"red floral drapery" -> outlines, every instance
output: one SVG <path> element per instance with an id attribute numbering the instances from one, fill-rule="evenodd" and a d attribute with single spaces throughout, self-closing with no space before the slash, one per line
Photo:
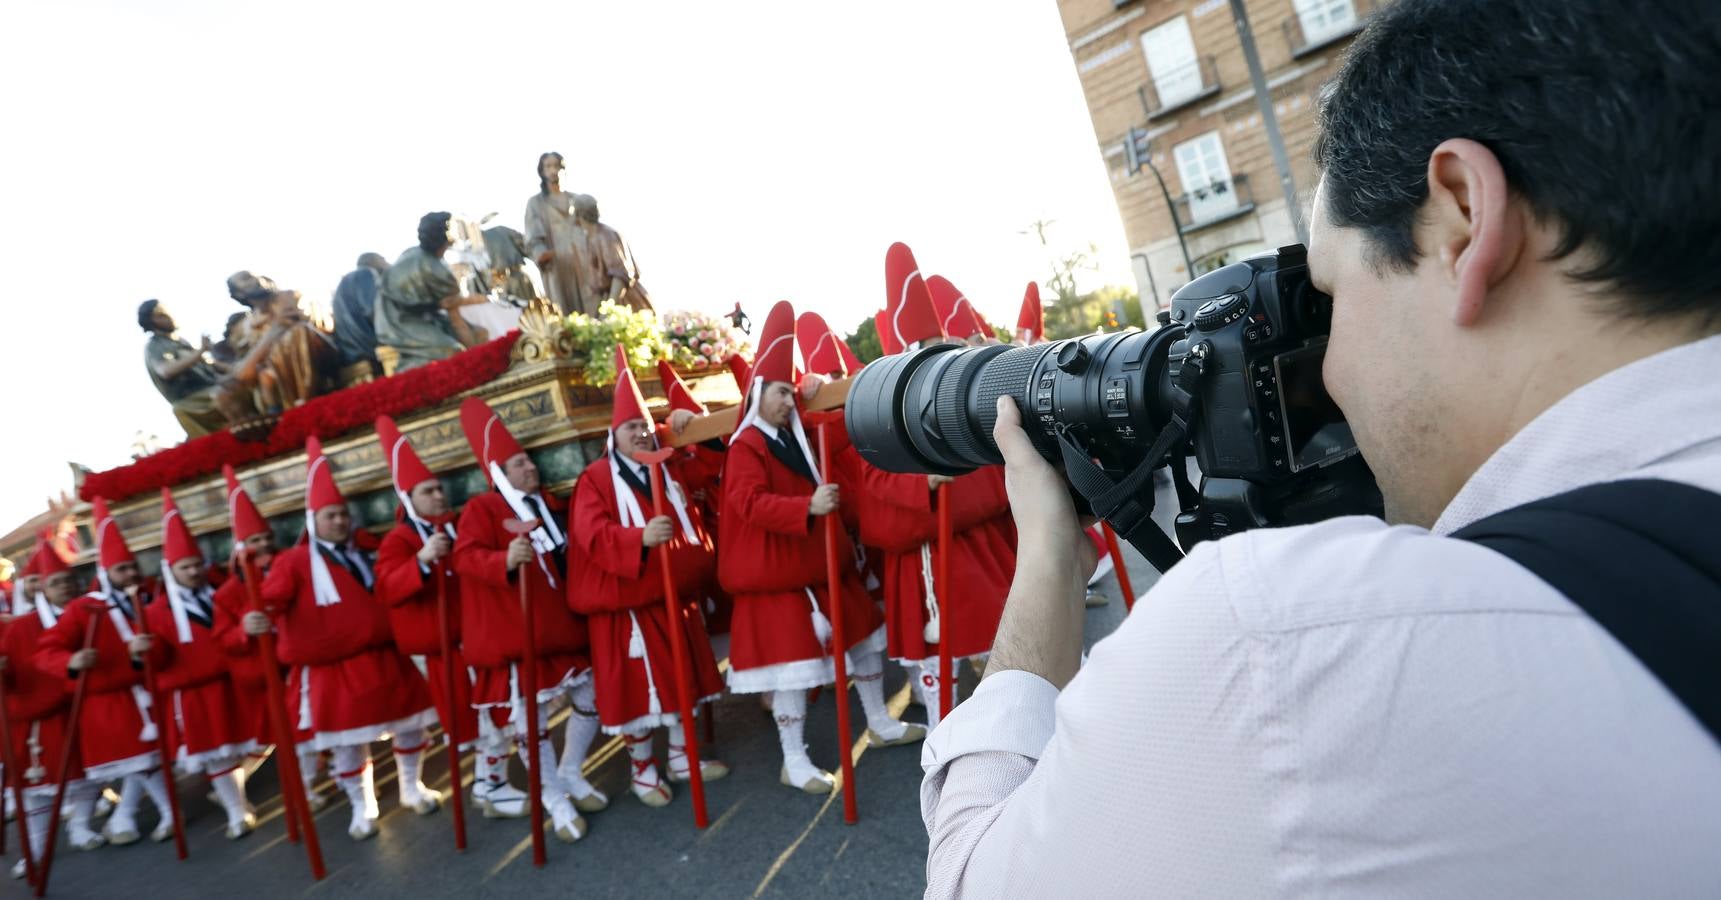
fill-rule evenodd
<path id="1" fill-rule="evenodd" d="M 302 448 L 308 435 L 328 439 L 358 428 L 371 428 L 378 415 L 395 416 L 437 403 L 499 376 L 507 367 L 518 334 L 517 330 L 441 361 L 313 399 L 283 413 L 266 441 L 247 442 L 238 440 L 227 430 L 196 438 L 141 459 L 129 465 L 87 475 L 78 493 L 85 500 L 98 496 L 115 501 L 219 472 L 223 462 L 239 466 Z"/>

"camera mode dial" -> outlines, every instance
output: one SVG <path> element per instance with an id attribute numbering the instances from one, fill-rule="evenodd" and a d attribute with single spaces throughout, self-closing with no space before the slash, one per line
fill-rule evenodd
<path id="1" fill-rule="evenodd" d="M 1232 294 L 1207 301 L 1197 310 L 1194 325 L 1197 330 L 1210 332 L 1230 324 L 1243 317 L 1248 309 L 1248 300 L 1242 294 Z"/>

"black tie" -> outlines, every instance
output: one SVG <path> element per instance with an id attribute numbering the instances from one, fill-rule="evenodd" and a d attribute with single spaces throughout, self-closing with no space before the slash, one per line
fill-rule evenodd
<path id="1" fill-rule="evenodd" d="M 332 545 L 327 546 L 326 555 L 333 559 L 349 572 L 353 579 L 368 590 L 370 586 L 363 572 L 351 558 L 345 548 Z"/>
<path id="2" fill-rule="evenodd" d="M 775 440 L 778 450 L 777 457 L 798 474 L 810 481 L 818 483 L 810 467 L 798 439 L 786 429 L 779 429 Z"/>
<path id="3" fill-rule="evenodd" d="M 644 496 L 649 502 L 652 498 L 649 474 L 643 467 L 636 467 L 636 464 L 617 455 L 616 460 L 623 479 L 631 488 Z"/>
<path id="4" fill-rule="evenodd" d="M 524 495 L 524 498 L 534 512 L 540 523 L 539 527 L 544 529 L 547 535 L 551 534 L 548 525 L 550 519 L 544 506 L 536 495 Z M 550 555 L 555 563 L 558 574 L 565 578 L 566 572 L 566 549 L 565 544 L 560 544 Z"/>
<path id="5" fill-rule="evenodd" d="M 186 605 L 186 611 L 188 616 L 207 628 L 212 626 L 212 612 L 210 608 L 209 598 L 204 591 L 188 591 L 187 592 L 189 601 Z"/>

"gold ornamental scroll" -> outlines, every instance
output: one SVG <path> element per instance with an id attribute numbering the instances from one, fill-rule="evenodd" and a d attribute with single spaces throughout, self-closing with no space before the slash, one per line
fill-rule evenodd
<path id="1" fill-rule="evenodd" d="M 678 447 L 688 446 L 715 438 L 725 439 L 735 431 L 742 407 L 738 405 L 696 417 L 682 431 L 672 439 L 672 445 Z M 843 407 L 853 379 L 842 379 L 823 383 L 812 398 L 804 403 L 804 408 L 811 412 L 831 410 Z"/>

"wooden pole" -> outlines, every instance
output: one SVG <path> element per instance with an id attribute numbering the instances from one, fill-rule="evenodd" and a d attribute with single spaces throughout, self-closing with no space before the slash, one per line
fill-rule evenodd
<path id="1" fill-rule="evenodd" d="M 158 689 L 152 654 L 145 653 L 142 662 L 145 686 L 152 700 L 152 714 L 157 732 L 157 746 L 162 768 L 161 772 L 167 796 L 177 858 L 184 861 L 188 856 L 188 850 L 175 780 L 172 775 L 173 748 L 168 729 L 171 720 L 167 715 L 163 696 Z M 132 617 L 134 632 L 137 636 L 150 637 L 149 627 L 143 608 L 141 592 L 132 601 Z M 142 777 L 149 777 L 147 771 Z"/>
<path id="2" fill-rule="evenodd" d="M 1132 608 L 1136 598 L 1116 534 L 1103 519 L 1100 524 L 1109 555 L 1113 563 L 1117 580 L 1126 605 L 1126 612 Z"/>
<path id="3" fill-rule="evenodd" d="M 298 764 L 294 736 L 277 659 L 273 632 L 266 632 L 258 637 L 258 655 L 264 675 L 270 730 L 274 733 L 276 747 L 274 758 L 282 782 L 280 786 L 289 838 L 293 837 L 296 821 L 298 834 L 302 836 L 313 879 L 319 881 L 327 875 L 320 847 L 320 842 Z M 235 549 L 250 611 L 265 613 L 259 587 L 260 574 L 250 551 L 241 546 Z"/>
<path id="4" fill-rule="evenodd" d="M 832 654 L 835 670 L 837 720 L 839 734 L 838 749 L 840 757 L 845 823 L 854 824 L 858 821 L 856 787 L 851 749 L 852 737 L 849 702 L 846 652 L 847 644 L 844 631 L 838 530 L 841 526 L 840 513 L 833 511 L 823 517 L 830 619 L 832 631 Z M 821 483 L 832 484 L 831 473 L 829 423 L 819 423 Z"/>
<path id="5" fill-rule="evenodd" d="M 950 606 L 949 556 L 953 535 L 951 504 L 948 497 L 948 483 L 937 487 L 937 519 L 938 531 L 935 568 L 935 586 L 939 620 L 939 691 L 940 717 L 948 716 L 952 710 L 954 692 Z"/>
<path id="6" fill-rule="evenodd" d="M 446 753 L 452 786 L 451 804 L 456 850 L 464 852 L 467 848 L 467 841 L 461 768 L 459 721 L 461 712 L 456 691 L 457 678 L 452 639 L 452 622 L 447 595 L 448 563 L 447 559 L 438 559 L 431 575 L 436 579 L 437 605 L 441 659 L 444 672 L 444 689 L 449 716 L 443 726 L 447 747 Z M 438 517 L 433 526 L 438 534 L 451 516 Z"/>
<path id="7" fill-rule="evenodd" d="M 535 633 L 535 617 L 529 594 L 529 568 L 531 560 L 518 566 L 517 577 L 523 621 L 524 658 L 519 664 L 520 682 L 525 701 L 526 729 L 531 765 L 527 766 L 530 801 L 531 833 L 534 866 L 542 868 L 546 863 L 545 833 L 541 767 L 545 765 L 540 746 L 537 664 L 538 660 Z M 503 526 L 518 538 L 528 534 L 540 524 L 536 519 L 526 522 L 508 518 Z"/>
<path id="8" fill-rule="evenodd" d="M 53 798 L 46 843 L 35 887 L 35 896 L 39 898 L 45 895 L 54 857 L 57 836 L 74 750 L 77 744 L 79 723 L 86 694 L 89 668 L 79 670 L 75 684 Z M 98 621 L 96 613 L 92 613 L 86 626 L 81 649 L 90 649 L 93 644 Z M 20 808 L 18 816 L 23 817 L 27 814 Z"/>
<path id="9" fill-rule="evenodd" d="M 14 802 L 19 829 L 21 856 L 25 865 L 27 883 L 34 885 L 36 881 L 36 866 L 30 845 L 23 785 L 25 774 L 17 765 L 12 752 L 13 747 L 10 723 L 5 713 L 6 702 L 4 680 L 0 678 L 0 740 L 1 748 L 0 764 L 4 764 L 5 776 L 4 787 L 9 788 Z M 3 844 L 0 844 L 0 853 L 4 852 Z M 4 828 L 0 826 L 0 834 L 4 834 Z"/>
<path id="10" fill-rule="evenodd" d="M 708 826 L 708 819 L 699 748 L 694 717 L 694 682 L 683 612 L 674 583 L 670 546 L 673 540 L 659 547 L 668 629 L 671 636 L 682 728 L 686 743 L 685 750 L 690 770 L 689 782 L 696 828 L 703 829 Z M 654 517 L 666 516 L 663 464 L 675 451 L 668 448 L 637 454 L 636 458 L 648 465 Z"/>

